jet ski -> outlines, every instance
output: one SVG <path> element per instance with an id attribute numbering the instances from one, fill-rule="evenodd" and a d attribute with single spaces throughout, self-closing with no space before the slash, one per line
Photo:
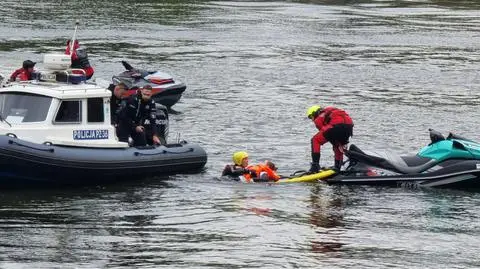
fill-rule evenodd
<path id="1" fill-rule="evenodd" d="M 451 133 L 445 138 L 442 134 L 429 128 L 431 143 L 423 148 L 417 154 L 403 156 L 388 152 L 369 153 L 352 144 L 345 153 L 348 158 L 345 170 L 338 172 L 328 178 L 323 179 L 329 184 L 348 184 L 384 186 L 417 187 L 433 187 L 469 190 L 480 189 L 480 143 L 471 140 Z"/>
<path id="2" fill-rule="evenodd" d="M 125 61 L 122 61 L 122 64 L 126 70 L 126 71 L 112 77 L 112 84 L 109 86 L 112 88 L 116 85 L 121 82 L 125 83 L 128 89 L 128 94 L 131 95 L 135 94 L 137 90 L 147 85 L 152 86 L 152 97 L 156 103 L 160 103 L 170 109 L 175 104 L 179 101 L 183 93 L 186 89 L 185 83 L 175 79 L 169 74 L 159 71 L 149 71 L 135 68 Z"/>

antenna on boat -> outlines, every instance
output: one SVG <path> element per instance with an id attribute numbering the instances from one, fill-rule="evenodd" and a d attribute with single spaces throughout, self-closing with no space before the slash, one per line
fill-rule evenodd
<path id="1" fill-rule="evenodd" d="M 75 28 L 74 32 L 70 45 L 70 56 L 71 56 L 73 52 L 74 44 L 75 40 L 78 27 L 79 23 L 80 24 L 79 20 L 76 20 L 75 24 Z"/>

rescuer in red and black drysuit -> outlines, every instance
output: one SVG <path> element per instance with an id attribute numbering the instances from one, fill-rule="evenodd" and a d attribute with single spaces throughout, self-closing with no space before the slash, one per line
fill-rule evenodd
<path id="1" fill-rule="evenodd" d="M 330 142 L 333 146 L 334 155 L 335 162 L 334 167 L 339 171 L 343 163 L 343 156 L 344 150 L 349 142 L 349 138 L 353 135 L 353 122 L 350 116 L 343 110 L 333 107 L 327 107 L 323 108 L 319 106 L 312 106 L 307 111 L 307 117 L 312 120 L 319 131 L 311 138 L 311 153 L 312 161 L 309 173 L 315 173 L 319 171 L 320 167 L 319 163 L 321 146 L 327 142 Z"/>

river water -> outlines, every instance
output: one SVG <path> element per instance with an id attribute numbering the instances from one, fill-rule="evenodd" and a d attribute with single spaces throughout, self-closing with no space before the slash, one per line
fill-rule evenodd
<path id="1" fill-rule="evenodd" d="M 434 128 L 446 134 L 450 131 L 478 140 L 478 125 L 480 38 L 480 5 L 474 1 L 271 1 L 254 2 L 119 0 L 104 1 L 4 0 L 0 12 L 0 73 L 9 74 L 27 58 L 41 62 L 41 53 L 63 50 L 65 41 L 72 36 L 75 19 L 81 20 L 77 36 L 87 49 L 98 79 L 108 79 L 123 69 L 119 60 L 128 60 L 132 65 L 169 72 L 187 83 L 187 91 L 174 109 L 178 111 L 171 119 L 171 141 L 180 133 L 182 139 L 200 144 L 208 151 L 209 159 L 205 171 L 194 175 L 180 175 L 104 186 L 35 191 L 3 191 L 0 195 L 0 268 L 388 268 L 479 268 L 480 194 L 443 190 L 331 186 L 320 184 L 275 185 L 245 185 L 219 180 L 218 175 L 235 150 L 248 150 L 252 162 L 274 160 L 282 174 L 309 167 L 309 139 L 315 132 L 312 123 L 305 119 L 305 109 L 314 104 L 338 106 L 348 111 L 355 121 L 353 143 L 364 149 L 390 149 L 399 153 L 413 153 L 429 142 L 427 128 Z M 323 149 L 321 163 L 326 166 L 333 164 L 333 154 L 328 146 Z"/>

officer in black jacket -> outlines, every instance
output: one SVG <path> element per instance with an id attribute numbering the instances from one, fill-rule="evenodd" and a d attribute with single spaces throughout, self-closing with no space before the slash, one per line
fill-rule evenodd
<path id="1" fill-rule="evenodd" d="M 117 113 L 121 106 L 122 101 L 126 99 L 125 95 L 127 91 L 127 89 L 126 85 L 122 82 L 121 82 L 116 85 L 112 84 L 111 83 L 108 89 L 112 91 L 112 95 L 110 99 L 111 122 L 111 124 L 115 126 L 116 128 L 118 125 L 118 113 Z"/>
<path id="2" fill-rule="evenodd" d="M 140 93 L 132 96 L 122 103 L 122 107 L 118 110 L 118 122 L 119 124 L 117 134 L 120 141 L 124 142 L 128 142 L 128 137 L 131 136 L 133 140 L 133 146 L 157 145 L 161 143 L 159 138 L 157 122 L 156 121 L 156 106 L 155 101 L 151 98 L 152 92 L 152 88 L 150 85 L 146 85 L 141 89 Z"/>

